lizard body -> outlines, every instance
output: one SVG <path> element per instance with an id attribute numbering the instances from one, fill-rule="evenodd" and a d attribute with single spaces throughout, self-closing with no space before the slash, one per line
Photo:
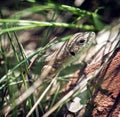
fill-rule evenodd
<path id="1" fill-rule="evenodd" d="M 65 64 L 70 65 L 68 64 L 73 63 L 77 61 L 80 57 L 79 54 L 77 58 L 76 55 L 77 54 L 81 51 L 83 51 L 83 53 L 81 55 L 85 53 L 84 51 L 85 49 L 86 47 L 84 46 L 91 44 L 96 44 L 95 37 L 95 33 L 93 32 L 81 32 L 74 34 L 70 39 L 62 43 L 57 50 L 54 50 L 56 51 L 52 53 L 54 54 L 48 54 L 52 56 L 49 57 L 49 55 L 47 59 L 46 59 L 48 62 L 46 67 L 50 66 L 49 65 L 53 68 L 55 68 L 55 70 L 59 69 L 61 66 L 63 64 L 65 68 L 66 65 L 64 65 Z M 92 46 L 93 45 L 90 45 L 89 49 L 88 47 L 87 49 L 89 50 Z M 83 48 L 84 50 L 80 50 Z"/>
<path id="2" fill-rule="evenodd" d="M 79 32 L 81 33 L 77 33 L 71 37 L 71 39 L 63 43 L 63 44 L 60 49 L 56 50 L 58 51 L 55 51 L 53 55 L 54 55 L 48 63 L 47 65 L 51 67 L 49 67 L 44 69 L 43 70 L 41 73 L 40 77 L 34 82 L 32 86 L 28 88 L 25 92 L 14 101 L 15 105 L 14 106 L 9 104 L 3 109 L 3 113 L 10 112 L 10 110 L 14 109 L 15 107 L 19 105 L 33 93 L 37 88 L 41 86 L 44 81 L 47 76 L 48 78 L 48 76 L 50 72 L 52 67 L 56 67 L 57 66 L 57 68 L 56 68 L 54 73 L 55 75 L 53 77 L 53 81 L 57 78 L 56 75 L 58 75 L 62 70 L 64 68 L 68 66 L 72 63 L 77 61 L 82 55 L 89 51 L 89 50 L 92 46 L 96 44 L 95 39 L 95 33 L 93 32 L 81 32 L 83 33 Z M 62 50 L 64 51 L 61 51 Z"/>

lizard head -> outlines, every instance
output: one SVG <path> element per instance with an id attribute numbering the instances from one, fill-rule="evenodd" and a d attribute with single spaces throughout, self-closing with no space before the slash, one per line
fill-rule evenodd
<path id="1" fill-rule="evenodd" d="M 75 56 L 76 53 L 84 46 L 90 42 L 96 43 L 95 42 L 95 33 L 93 32 L 82 32 L 74 34 L 70 40 L 68 42 L 66 48 L 69 53 L 73 56 Z"/>

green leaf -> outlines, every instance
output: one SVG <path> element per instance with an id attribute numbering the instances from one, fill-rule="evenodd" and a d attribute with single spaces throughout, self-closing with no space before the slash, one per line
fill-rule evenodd
<path id="1" fill-rule="evenodd" d="M 80 96 L 81 100 L 80 101 L 81 104 L 86 104 L 87 103 L 89 98 L 91 97 L 91 93 L 90 89 L 88 89 L 84 91 Z"/>
<path id="2" fill-rule="evenodd" d="M 37 1 L 33 0 L 28 0 L 26 1 L 35 3 Z"/>
<path id="3" fill-rule="evenodd" d="M 93 14 L 92 15 L 95 26 L 98 30 L 100 30 L 104 28 L 104 24 L 100 19 L 100 17 L 96 14 L 95 13 Z"/>

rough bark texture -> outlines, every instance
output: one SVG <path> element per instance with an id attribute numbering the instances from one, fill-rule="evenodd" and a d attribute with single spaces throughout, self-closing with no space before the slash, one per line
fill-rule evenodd
<path id="1" fill-rule="evenodd" d="M 112 57 L 110 62 L 105 66 L 104 67 L 101 72 L 95 80 L 94 83 L 103 82 L 99 84 L 101 85 L 100 86 L 96 92 L 94 98 L 94 102 L 96 106 L 95 107 L 92 112 L 92 116 L 95 117 L 119 117 L 120 115 L 120 47 L 115 53 L 113 57 Z M 101 62 L 97 62 L 99 63 L 96 63 L 87 67 L 86 72 L 88 74 L 89 74 L 95 71 L 100 66 Z M 104 59 L 103 60 L 104 62 Z"/>

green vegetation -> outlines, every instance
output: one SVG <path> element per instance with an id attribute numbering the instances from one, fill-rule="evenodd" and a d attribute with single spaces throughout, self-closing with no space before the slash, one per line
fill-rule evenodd
<path id="1" fill-rule="evenodd" d="M 74 73 L 76 69 L 82 68 L 80 64 L 74 65 L 68 66 L 70 67 L 65 66 L 66 69 L 60 73 L 56 81 L 55 76 L 49 77 L 45 79 L 41 79 L 41 84 L 39 88 L 36 85 L 37 90 L 35 92 L 31 90 L 32 94 L 30 96 L 26 92 L 27 99 L 22 102 L 18 102 L 21 100 L 17 100 L 21 94 L 34 85 L 34 80 L 35 82 L 37 78 L 41 78 L 42 71 L 45 64 L 45 58 L 46 58 L 45 54 L 46 50 L 55 45 L 61 42 L 68 40 L 74 32 L 83 31 L 94 31 L 96 32 L 104 28 L 105 24 L 104 25 L 103 20 L 98 13 L 96 8 L 94 12 L 85 9 L 81 9 L 74 6 L 65 5 L 49 2 L 42 4 L 38 3 L 34 0 L 28 0 L 29 5 L 27 6 L 23 3 L 22 8 L 16 8 L 11 10 L 8 6 L 4 8 L 4 7 L 0 9 L 0 16 L 1 14 L 0 23 L 0 112 L 0 116 L 8 114 L 9 117 L 26 116 L 30 112 L 32 108 L 34 108 L 32 113 L 29 114 L 32 116 L 41 116 L 50 109 L 63 97 L 65 92 L 62 91 L 68 83 L 71 77 L 70 74 Z M 27 56 L 26 51 L 27 51 L 26 42 L 30 43 L 32 38 L 34 44 L 36 42 L 36 46 L 30 49 L 35 51 L 28 55 Z M 57 116 L 61 113 L 61 109 L 64 104 L 58 106 L 57 110 L 53 114 L 53 116 Z M 22 34 L 26 34 L 25 33 L 29 32 L 30 36 L 26 36 L 27 40 L 21 39 Z M 15 6 L 20 6 L 18 5 L 23 1 L 19 1 L 19 3 L 15 3 Z M 10 110 L 5 107 L 10 104 Z M 55 38 L 58 32 L 57 39 L 54 40 L 54 36 Z M 65 103 L 72 98 L 71 97 L 64 102 Z M 37 35 L 37 42 L 35 39 L 35 35 Z M 36 57 L 35 61 L 31 60 Z M 67 34 L 62 33 L 67 31 Z M 37 106 L 32 106 L 37 103 Z M 70 30 L 68 34 L 67 30 Z M 50 41 L 51 38 L 54 41 Z M 55 89 L 51 88 L 55 86 Z M 21 97 L 22 101 L 24 97 Z M 11 113 L 8 112 L 11 111 Z M 37 33 L 38 31 L 38 36 Z"/>

